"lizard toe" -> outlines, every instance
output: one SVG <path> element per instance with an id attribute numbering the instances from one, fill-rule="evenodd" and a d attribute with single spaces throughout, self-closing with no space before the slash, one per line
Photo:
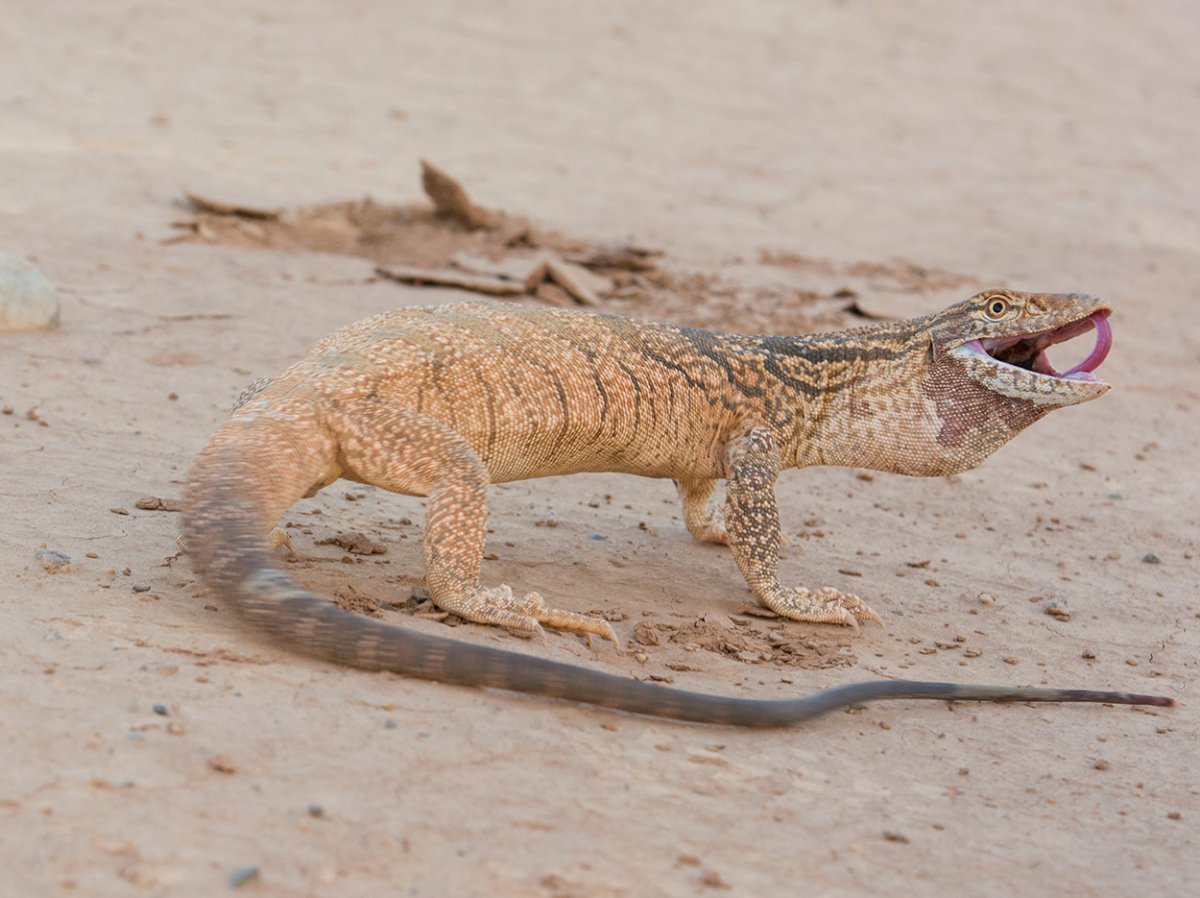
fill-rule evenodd
<path id="1" fill-rule="evenodd" d="M 539 636 L 546 642 L 544 627 L 588 636 L 597 635 L 620 646 L 619 639 L 607 621 L 597 617 L 548 606 L 541 594 L 533 592 L 521 597 L 515 596 L 509 586 L 501 585 L 496 587 L 478 589 L 464 597 L 441 597 L 436 603 L 445 610 L 453 612 L 472 622 L 500 626 L 518 633 Z"/>
<path id="2" fill-rule="evenodd" d="M 553 629 L 585 635 L 589 638 L 594 634 L 612 642 L 619 648 L 620 641 L 609 623 L 601 618 L 576 612 L 546 606 L 539 595 L 533 593 L 537 598 L 537 604 L 528 612 L 541 623 Z"/>

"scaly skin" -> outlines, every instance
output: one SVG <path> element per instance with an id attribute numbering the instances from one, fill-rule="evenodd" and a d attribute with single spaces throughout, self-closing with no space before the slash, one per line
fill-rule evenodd
<path id="1" fill-rule="evenodd" d="M 475 622 L 540 633 L 542 625 L 616 639 L 608 623 L 480 584 L 488 484 L 583 471 L 614 471 L 677 481 L 689 531 L 699 540 L 727 543 L 757 601 L 790 619 L 851 625 L 880 618 L 856 596 L 784 586 L 775 575 L 781 537 L 773 484 L 780 469 L 813 465 L 849 465 L 913 475 L 948 475 L 974 467 L 1013 436 L 1054 408 L 1095 398 L 1109 388 L 1088 373 L 1059 377 L 1036 359 L 1042 346 L 1094 326 L 1107 332 L 1108 307 L 1090 297 L 991 291 L 924 318 L 831 334 L 791 337 L 730 335 L 596 314 L 480 303 L 397 310 L 352 325 L 327 338 L 277 379 L 258 382 L 243 394 L 233 415 L 198 456 L 189 476 L 183 534 L 195 570 L 210 590 L 228 596 L 252 625 L 312 654 L 363 668 L 570 699 L 651 715 L 748 726 L 793 723 L 851 703 L 882 697 L 1169 704 L 1172 700 L 1128 694 L 887 681 L 859 684 L 789 701 L 756 701 L 688 693 L 532 657 L 423 635 L 347 613 L 300 587 L 272 562 L 265 538 L 290 504 L 341 478 L 428 498 L 423 544 L 427 586 L 435 604 Z M 721 479 L 728 481 L 723 509 L 712 500 Z"/>

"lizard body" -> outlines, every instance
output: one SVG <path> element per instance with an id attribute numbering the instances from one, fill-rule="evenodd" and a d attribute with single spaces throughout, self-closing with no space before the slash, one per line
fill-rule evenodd
<path id="1" fill-rule="evenodd" d="M 855 595 L 783 586 L 775 575 L 781 537 L 773 486 L 779 470 L 818 464 L 847 465 L 913 475 L 947 475 L 971 468 L 1051 409 L 1096 398 L 1109 388 L 1092 374 L 1110 346 L 1109 307 L 1088 296 L 989 291 L 928 317 L 829 334 L 788 337 L 725 334 L 592 313 L 476 303 L 396 310 L 348 326 L 318 343 L 306 359 L 244 393 L 231 417 L 199 455 L 189 475 L 183 536 L 197 574 L 213 591 L 229 596 L 249 623 L 310 653 L 360 668 L 388 670 L 442 681 L 547 695 L 653 715 L 740 725 L 779 725 L 873 698 L 1075 701 L 1170 704 L 1169 699 L 1120 693 L 881 681 L 848 686 L 789 701 L 758 701 L 691 693 L 515 653 L 419 634 L 345 612 L 299 586 L 272 561 L 264 537 L 290 504 L 341 478 L 428 498 L 423 543 L 427 587 L 436 605 L 476 622 L 538 633 L 543 625 L 617 640 L 607 622 L 547 606 L 536 593 L 516 598 L 507 587 L 480 586 L 488 484 L 583 471 L 611 471 L 676 480 L 688 529 L 698 540 L 727 543 L 757 601 L 789 619 L 850 625 L 880 618 Z M 1064 374 L 1051 368 L 1043 349 L 1095 327 L 1098 345 L 1084 362 Z M 712 498 L 719 480 L 728 483 L 723 507 Z"/>

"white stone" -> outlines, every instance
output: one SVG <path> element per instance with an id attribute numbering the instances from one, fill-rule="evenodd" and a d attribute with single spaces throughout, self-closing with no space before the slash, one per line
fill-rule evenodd
<path id="1" fill-rule="evenodd" d="M 59 322 L 59 297 L 53 285 L 32 265 L 19 257 L 0 251 L 0 331 L 19 331 L 45 329 L 57 326 Z"/>

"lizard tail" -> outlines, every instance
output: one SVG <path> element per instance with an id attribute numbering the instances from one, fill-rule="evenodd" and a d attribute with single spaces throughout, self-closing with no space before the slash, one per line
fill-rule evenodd
<path id="1" fill-rule="evenodd" d="M 274 417 L 233 418 L 199 455 L 191 470 L 185 498 L 184 539 L 195 573 L 210 590 L 231 600 L 244 619 L 256 629 L 307 654 L 362 669 L 383 670 L 464 686 L 483 686 L 598 705 L 634 713 L 714 724 L 763 727 L 795 724 L 839 708 L 879 699 L 923 699 L 1000 701 L 1072 701 L 1173 706 L 1173 699 L 1116 692 L 995 687 L 908 681 L 873 681 L 828 689 L 806 697 L 782 700 L 754 700 L 685 691 L 519 653 L 418 633 L 347 612 L 302 587 L 277 565 L 266 543 L 266 534 L 290 504 L 339 476 L 337 444 L 314 442 L 312 422 L 283 415 Z"/>

